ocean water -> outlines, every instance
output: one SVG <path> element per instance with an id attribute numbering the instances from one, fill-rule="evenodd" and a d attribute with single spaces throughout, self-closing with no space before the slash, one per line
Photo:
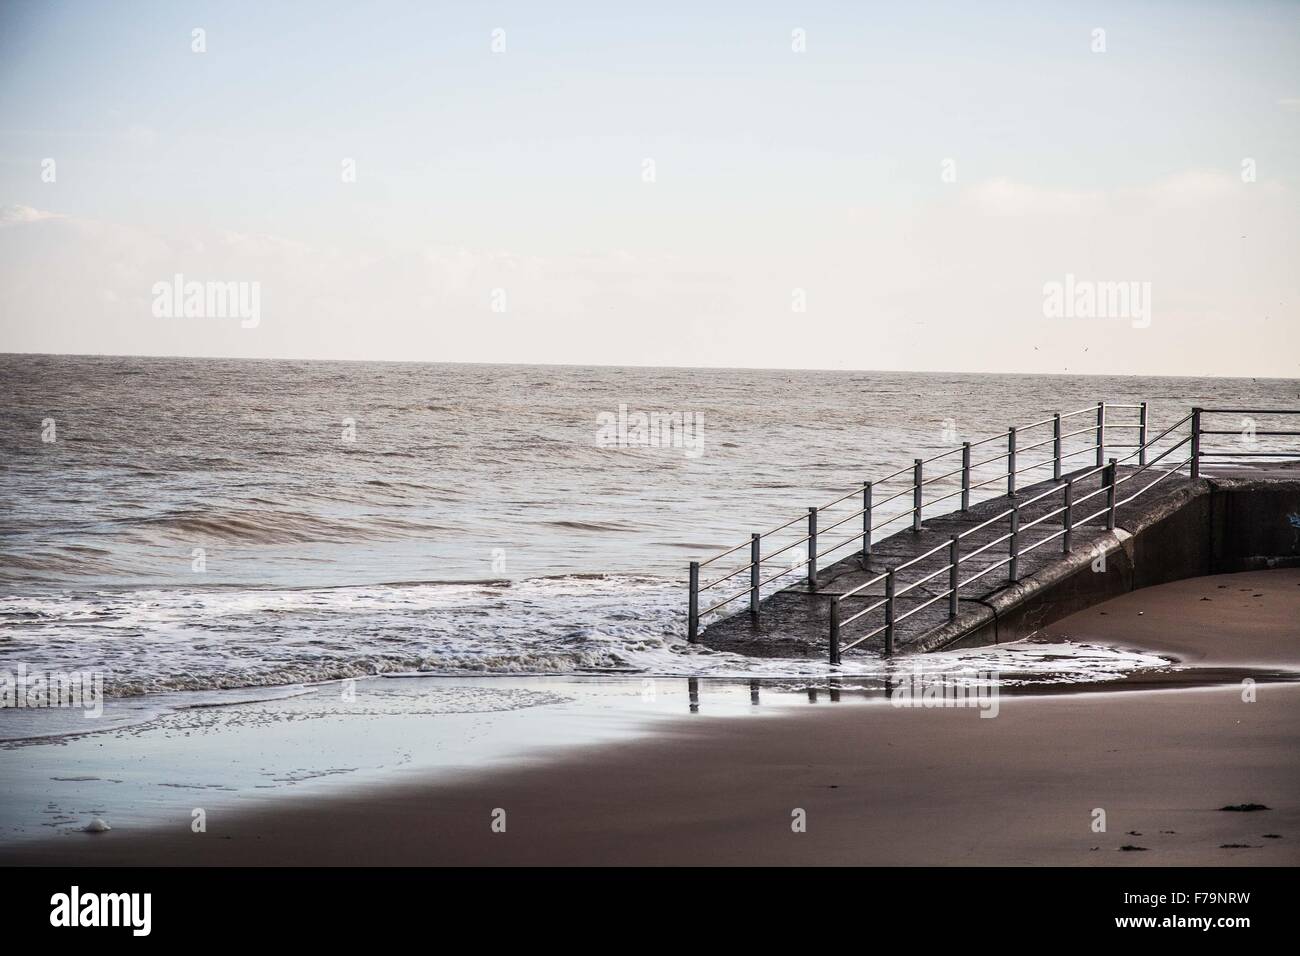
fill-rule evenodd
<path id="1" fill-rule="evenodd" d="M 0 355 L 0 667 L 103 671 L 113 695 L 282 684 L 415 670 L 455 673 L 578 673 L 608 669 L 667 674 L 822 673 L 824 662 L 758 662 L 686 645 L 684 616 L 687 561 L 725 549 L 877 476 L 960 443 L 1097 402 L 1150 402 L 1153 433 L 1200 405 L 1296 407 L 1300 386 L 1296 381 L 266 361 Z M 616 424 L 640 413 L 685 416 L 676 441 L 621 441 Z"/>

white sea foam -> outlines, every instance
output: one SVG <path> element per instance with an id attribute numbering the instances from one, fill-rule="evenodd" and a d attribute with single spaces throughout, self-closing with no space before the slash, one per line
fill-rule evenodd
<path id="1" fill-rule="evenodd" d="M 109 693 L 118 696 L 160 692 L 306 683 L 384 673 L 493 674 L 564 674 L 615 672 L 670 676 L 826 677 L 833 672 L 824 660 L 751 658 L 685 642 L 680 585 L 651 578 L 616 576 L 529 579 L 509 584 L 428 584 L 308 589 L 167 589 L 14 597 L 0 601 L 0 616 L 21 622 L 0 651 L 0 668 L 22 661 L 48 668 L 104 670 Z M 1025 644 L 925 657 L 926 671 L 974 668 L 1037 678 L 1104 680 L 1137 669 L 1166 665 L 1161 658 L 1090 646 Z M 905 664 L 851 654 L 835 674 L 885 677 Z"/>

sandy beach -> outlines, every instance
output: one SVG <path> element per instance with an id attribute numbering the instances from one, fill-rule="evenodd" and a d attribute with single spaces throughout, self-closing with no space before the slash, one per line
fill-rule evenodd
<path id="1" fill-rule="evenodd" d="M 227 814 L 195 834 L 182 818 L 172 827 L 59 837 L 0 850 L 3 864 L 637 865 L 744 864 L 811 865 L 1295 865 L 1300 858 L 1300 683 L 1241 681 L 1257 669 L 1261 676 L 1300 666 L 1295 622 L 1300 619 L 1300 570 L 1281 570 L 1200 578 L 1136 592 L 1062 620 L 1043 635 L 1160 652 L 1213 674 L 1218 686 L 1163 689 L 1089 689 L 1060 694 L 1002 695 L 995 720 L 972 708 L 902 708 L 845 695 L 840 703 L 786 710 L 757 720 L 699 714 L 663 720 L 651 735 L 579 747 L 451 778 L 413 780 Z M 1223 810 L 1254 804 L 1268 809 Z"/>

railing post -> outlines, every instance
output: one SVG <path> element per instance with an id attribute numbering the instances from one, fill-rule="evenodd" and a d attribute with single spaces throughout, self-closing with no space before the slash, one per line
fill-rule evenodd
<path id="1" fill-rule="evenodd" d="M 1057 481 L 1061 480 L 1062 470 L 1062 445 L 1061 416 L 1058 411 L 1053 418 L 1053 464 L 1054 468 L 1053 479 Z"/>
<path id="2" fill-rule="evenodd" d="M 1105 464 L 1105 402 L 1097 402 L 1096 447 L 1096 464 L 1099 468 Z"/>
<path id="3" fill-rule="evenodd" d="M 1117 462 L 1116 458 L 1111 458 L 1104 473 L 1107 477 L 1107 530 L 1114 530 L 1115 526 L 1116 492 L 1116 478 Z"/>
<path id="4" fill-rule="evenodd" d="M 751 536 L 751 544 L 750 555 L 751 559 L 750 578 L 750 611 L 753 622 L 757 623 L 759 619 L 759 606 L 760 602 L 759 595 L 761 543 L 761 535 L 754 532 Z"/>
<path id="5" fill-rule="evenodd" d="M 923 466 L 922 459 L 914 459 L 913 478 L 914 482 L 913 497 L 914 504 L 913 511 L 913 532 L 920 532 L 922 523 L 922 484 Z"/>
<path id="6" fill-rule="evenodd" d="M 1073 521 L 1073 500 L 1074 484 L 1073 480 L 1067 480 L 1064 491 L 1063 538 L 1063 553 L 1069 553 L 1072 549 Z"/>
<path id="7" fill-rule="evenodd" d="M 811 506 L 808 510 L 808 558 L 807 579 L 810 590 L 816 590 L 817 582 L 817 509 Z"/>
<path id="8" fill-rule="evenodd" d="M 1195 479 L 1199 477 L 1199 466 L 1201 431 L 1201 415 L 1202 409 L 1195 406 L 1192 410 L 1191 433 L 1191 453 L 1190 472 L 1191 478 Z"/>
<path id="9" fill-rule="evenodd" d="M 1148 403 L 1144 400 L 1140 405 L 1139 436 L 1139 466 L 1145 466 L 1147 457 L 1148 411 Z"/>
<path id="10" fill-rule="evenodd" d="M 968 440 L 963 442 L 962 459 L 961 490 L 961 508 L 963 512 L 969 510 L 969 504 L 971 481 L 971 444 Z"/>
<path id="11" fill-rule="evenodd" d="M 1018 559 L 1019 551 L 1018 547 L 1019 529 L 1019 503 L 1013 503 L 1010 518 L 1010 532 L 1009 551 L 1010 555 L 1009 570 L 1009 580 L 1012 584 L 1018 580 Z"/>
<path id="12" fill-rule="evenodd" d="M 872 517 L 872 485 L 870 481 L 863 481 L 863 543 L 862 552 L 865 558 L 869 556 L 871 551 Z"/>
<path id="13" fill-rule="evenodd" d="M 1013 426 L 1008 428 L 1008 451 L 1007 460 L 1008 464 L 1007 485 L 1007 495 L 1012 498 L 1016 493 L 1016 428 Z"/>
<path id="14" fill-rule="evenodd" d="M 698 608 L 699 586 L 699 562 L 691 561 L 689 567 L 688 631 L 688 642 L 695 643 L 697 639 L 699 619 Z"/>
<path id="15" fill-rule="evenodd" d="M 830 665 L 840 665 L 840 596 L 833 596 L 831 600 L 830 613 L 830 638 L 829 661 Z"/>
<path id="16" fill-rule="evenodd" d="M 886 593 L 885 616 L 886 621 L 885 632 L 885 656 L 892 656 L 894 645 L 894 629 L 895 573 L 894 569 L 888 569 L 886 579 Z"/>
<path id="17" fill-rule="evenodd" d="M 957 618 L 958 608 L 958 573 L 960 542 L 959 536 L 953 536 L 950 541 L 949 550 L 949 588 L 950 592 L 949 599 L 949 620 Z"/>

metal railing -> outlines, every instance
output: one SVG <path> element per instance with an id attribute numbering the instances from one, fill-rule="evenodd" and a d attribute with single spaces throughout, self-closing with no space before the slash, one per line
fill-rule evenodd
<path id="1" fill-rule="evenodd" d="M 705 560 L 691 562 L 689 571 L 688 640 L 697 640 L 701 619 L 748 595 L 751 618 L 759 619 L 762 589 L 791 574 L 802 572 L 810 590 L 817 591 L 819 564 L 823 558 L 859 542 L 862 555 L 870 556 L 874 532 L 907 520 L 914 532 L 920 532 L 927 509 L 960 496 L 960 510 L 969 510 L 973 494 L 1005 482 L 1006 493 L 1014 496 L 1019 477 L 1034 470 L 1049 467 L 1057 480 L 1069 462 L 1081 454 L 1095 454 L 1098 466 L 1104 463 L 1108 429 L 1137 429 L 1137 443 L 1122 443 L 1126 447 L 1145 447 L 1148 423 L 1147 404 L 1098 404 L 1063 413 L 957 446 L 860 485 L 820 507 L 814 507 Z M 708 581 L 701 581 L 701 570 L 747 549 L 747 562 Z M 701 596 L 749 572 L 742 588 L 701 609 Z M 862 527 L 828 547 L 821 547 L 828 534 L 860 518 Z M 1023 466 L 1020 456 L 1050 446 L 1051 458 Z M 1137 410 L 1138 421 L 1120 422 L 1108 420 L 1110 410 Z M 926 490 L 941 490 L 943 482 L 956 486 L 926 501 Z M 779 538 L 797 525 L 797 539 L 786 541 Z M 1001 470 L 991 476 L 979 470 L 1001 463 Z M 847 514 L 839 513 L 852 498 L 856 509 Z M 938 474 L 929 474 L 937 462 L 946 461 Z M 995 449 L 985 447 L 1003 441 L 1006 449 Z M 775 545 L 764 554 L 764 545 L 775 540 Z M 1087 444 L 1081 444 L 1079 436 L 1087 436 Z M 776 559 L 789 555 L 780 566 Z M 950 459 L 960 455 L 960 465 Z"/>
<path id="2" fill-rule="evenodd" d="M 1135 404 L 1102 403 L 1048 418 L 942 452 L 853 489 L 819 508 L 813 508 L 708 559 L 690 564 L 688 640 L 697 640 L 701 618 L 748 595 L 751 619 L 759 621 L 762 588 L 803 569 L 810 593 L 818 593 L 818 560 L 859 541 L 864 562 L 870 557 L 874 532 L 902 520 L 910 520 L 912 532 L 920 532 L 927 509 L 960 495 L 960 511 L 969 511 L 972 493 L 1003 482 L 1012 506 L 925 552 L 868 579 L 846 592 L 830 595 L 830 662 L 839 663 L 840 653 L 883 633 L 886 655 L 893 652 L 895 627 L 904 620 L 946 597 L 949 619 L 956 619 L 960 589 L 1005 566 L 1011 583 L 1018 580 L 1019 558 L 1060 537 L 1064 554 L 1072 550 L 1074 529 L 1105 516 L 1107 529 L 1113 529 L 1115 510 L 1187 466 L 1191 478 L 1198 477 L 1202 458 L 1251 456 L 1300 457 L 1300 453 L 1287 451 L 1231 452 L 1203 448 L 1203 435 L 1241 435 L 1240 431 L 1204 430 L 1203 414 L 1300 415 L 1300 410 L 1195 409 L 1153 438 L 1148 439 L 1148 404 Z M 1017 500 L 1017 477 L 1049 466 L 1056 485 L 1026 500 Z M 899 615 L 897 600 L 947 572 L 947 588 Z M 1166 463 L 1158 477 L 1124 499 L 1118 499 L 1118 489 L 1186 447 L 1188 456 L 1175 464 Z M 749 562 L 701 585 L 701 569 L 747 548 Z M 700 611 L 700 595 L 747 572 L 747 586 Z M 1009 550 L 1006 556 L 960 581 L 962 566 L 1004 542 Z M 840 636 L 845 627 L 877 611 L 884 621 L 840 648 Z M 899 575 L 947 549 L 947 564 L 900 586 Z M 972 534 L 1006 520 L 1008 532 L 963 554 L 963 544 Z M 819 537 L 861 517 L 863 525 L 843 540 L 821 550 Z M 1062 505 L 1022 524 L 1021 509 L 1059 494 Z M 842 603 L 883 582 L 885 595 L 862 595 L 872 602 L 845 617 Z M 861 494 L 861 507 L 819 528 L 819 517 Z M 1059 514 L 1061 528 L 1026 546 L 1024 535 Z M 1082 454 L 1095 454 L 1095 466 L 1063 478 L 1066 462 Z M 802 536 L 762 555 L 763 542 L 807 521 L 793 532 Z M 927 478 L 926 466 L 960 453 L 960 467 Z M 1005 438 L 1005 451 L 973 462 L 972 451 Z M 1108 429 L 1137 429 L 1136 441 L 1107 444 Z M 925 488 L 959 478 L 958 488 L 925 501 Z M 1107 501 L 1102 509 L 1077 519 L 1076 509 L 1103 494 Z M 766 576 L 762 566 L 794 551 L 787 568 Z M 1076 498 L 1077 484 L 1100 474 L 1100 487 Z M 1046 459 L 1024 466 L 1019 456 L 1050 446 Z M 1022 444 L 1024 434 L 1051 425 L 1051 437 Z M 1151 457 L 1159 445 L 1186 425 L 1190 429 L 1178 441 Z M 1138 421 L 1111 421 L 1110 411 L 1138 411 Z M 1256 431 L 1250 418 L 1253 436 L 1300 436 L 1300 431 Z M 877 488 L 901 481 L 909 484 L 875 500 Z M 893 514 L 880 520 L 882 506 L 910 498 L 910 507 L 895 505 Z M 990 478 L 974 474 L 977 469 L 1002 462 L 1001 470 Z M 1116 466 L 1135 460 L 1136 470 L 1120 479 Z M 1122 458 L 1106 458 L 1107 448 L 1133 449 Z M 1082 436 L 1087 444 L 1067 450 L 1067 443 Z M 1088 414 L 1086 426 L 1070 421 Z"/>
<path id="3" fill-rule="evenodd" d="M 1273 409 L 1209 408 L 1199 407 L 1193 409 L 1198 459 L 1233 459 L 1270 458 L 1288 460 L 1298 457 L 1298 453 L 1285 449 L 1260 449 L 1260 438 L 1300 437 L 1300 430 L 1261 430 L 1256 427 L 1255 416 L 1270 418 L 1292 416 L 1300 417 L 1300 409 Z M 1237 429 L 1205 428 L 1206 417 L 1217 418 L 1226 415 L 1247 416 L 1239 420 Z M 1235 436 L 1238 446 L 1245 446 L 1247 450 L 1231 450 L 1219 447 L 1207 447 L 1206 436 L 1213 436 L 1207 444 L 1215 445 L 1215 439 L 1224 436 Z"/>
<path id="4" fill-rule="evenodd" d="M 894 652 L 894 630 L 900 622 L 941 600 L 948 599 L 948 620 L 956 620 L 961 589 L 1000 569 L 1007 568 L 1007 584 L 1019 581 L 1018 566 L 1020 558 L 1060 538 L 1062 554 L 1072 551 L 1074 530 L 1104 518 L 1107 530 L 1114 530 L 1116 509 L 1192 462 L 1191 454 L 1127 498 L 1119 499 L 1119 487 L 1139 476 L 1191 444 L 1193 435 L 1188 434 L 1122 478 L 1117 475 L 1118 464 L 1133 459 L 1145 459 L 1156 443 L 1193 419 L 1190 415 L 1122 459 L 1110 458 L 1106 464 L 1072 474 L 1065 480 L 1027 499 L 1014 501 L 1011 506 L 926 551 L 841 594 L 830 596 L 830 662 L 838 665 L 841 653 L 883 633 L 886 656 Z M 902 613 L 897 613 L 897 599 L 946 573 L 947 588 Z M 867 606 L 844 618 L 840 602 L 855 596 L 884 578 L 886 597 Z M 841 647 L 842 628 L 882 607 L 884 622 Z M 945 549 L 948 563 L 900 587 L 897 576 Z M 1005 521 L 1007 531 L 972 549 L 963 548 L 966 540 L 977 533 Z M 1021 521 L 1022 510 L 1059 494 L 1062 503 L 1029 521 Z M 972 561 L 1004 543 L 1007 547 L 1007 554 L 975 571 Z M 1029 543 L 1027 538 L 1031 530 L 1059 516 L 1061 527 Z M 1105 502 L 1096 511 L 1080 516 L 1078 509 L 1102 495 Z M 1084 494 L 1075 494 L 1081 483 L 1100 475 L 1099 487 Z M 961 578 L 964 566 L 969 576 Z"/>

